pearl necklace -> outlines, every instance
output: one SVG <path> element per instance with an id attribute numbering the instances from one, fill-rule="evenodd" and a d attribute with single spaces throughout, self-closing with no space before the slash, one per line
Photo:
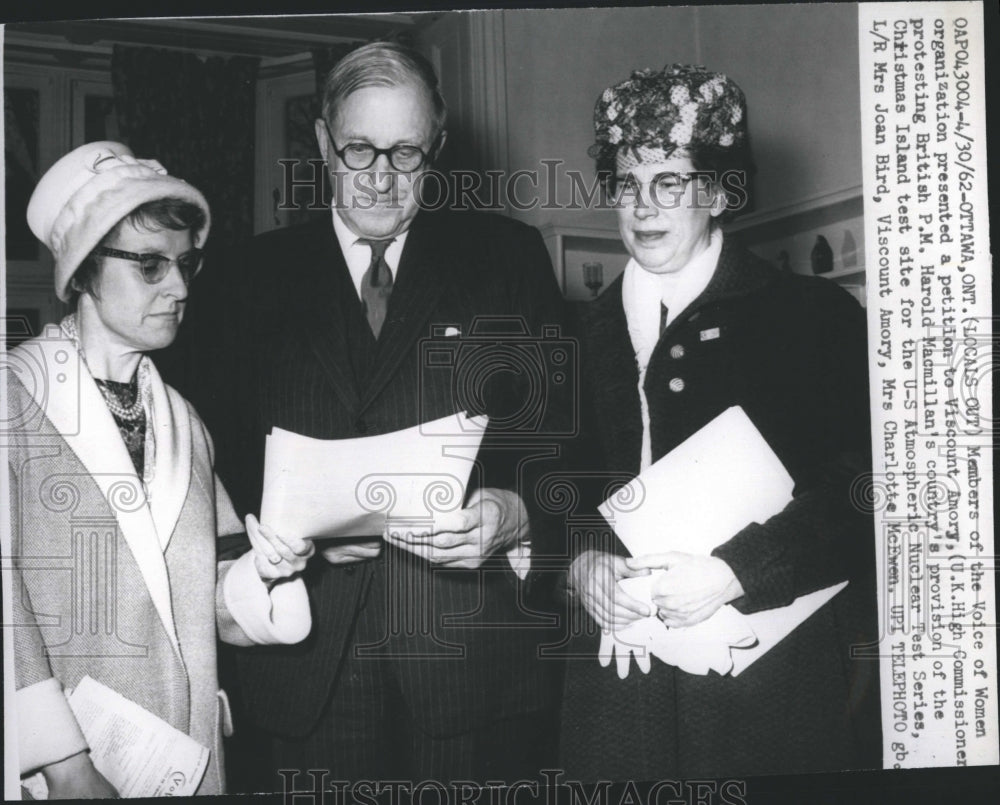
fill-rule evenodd
<path id="1" fill-rule="evenodd" d="M 135 400 L 127 407 L 123 405 L 113 390 L 105 385 L 106 381 L 95 380 L 111 413 L 122 420 L 132 422 L 141 418 L 144 414 L 141 388 L 137 388 Z"/>
<path id="2" fill-rule="evenodd" d="M 135 400 L 128 406 L 122 405 L 115 393 L 98 380 L 96 384 L 102 395 L 107 406 L 112 414 L 125 421 L 133 422 L 138 420 L 144 416 L 142 384 L 138 384 Z M 62 328 L 74 345 L 87 371 L 94 377 L 87 363 L 86 356 L 78 337 L 76 326 L 75 316 L 67 316 L 62 323 Z"/>

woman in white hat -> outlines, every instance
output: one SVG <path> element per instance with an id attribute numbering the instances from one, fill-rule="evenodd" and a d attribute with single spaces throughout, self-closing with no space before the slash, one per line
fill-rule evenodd
<path id="1" fill-rule="evenodd" d="M 585 400 L 594 408 L 595 467 L 614 479 L 628 479 L 647 469 L 732 406 L 740 406 L 795 481 L 794 499 L 772 516 L 733 529 L 708 555 L 699 549 L 698 520 L 682 533 L 647 533 L 660 550 L 633 557 L 615 537 L 576 544 L 568 581 L 595 627 L 571 648 L 571 656 L 602 656 L 568 663 L 562 723 L 562 767 L 570 779 L 654 780 L 839 770 L 879 765 L 881 752 L 872 516 L 852 499 L 853 482 L 871 472 L 864 311 L 845 291 L 826 279 L 785 274 L 739 246 L 719 224 L 746 203 L 750 162 L 745 95 L 730 78 L 692 65 L 669 65 L 661 71 L 643 70 L 604 91 L 594 111 L 597 168 L 613 196 L 621 238 L 631 258 L 622 276 L 580 315 Z M 736 676 L 731 672 L 745 634 L 711 625 L 718 639 L 681 651 L 655 618 L 672 631 L 702 624 L 725 607 L 725 623 L 745 624 L 740 615 L 781 608 L 797 598 L 845 582 L 849 584 L 776 645 Z M 705 508 L 705 534 L 716 517 L 741 490 L 717 487 Z M 645 601 L 631 596 L 616 582 L 655 573 Z M 643 628 L 661 641 L 636 642 Z"/>
<path id="2" fill-rule="evenodd" d="M 17 747 L 21 771 L 32 791 L 43 780 L 51 798 L 125 796 L 140 789 L 117 790 L 95 767 L 86 728 L 67 694 L 88 676 L 145 709 L 208 749 L 208 764 L 198 780 L 185 770 L 163 781 L 160 793 L 221 793 L 224 789 L 221 736 L 230 729 L 227 703 L 217 681 L 216 637 L 238 645 L 299 642 L 312 627 L 306 591 L 298 574 L 313 551 L 313 544 L 278 536 L 250 516 L 245 524 L 254 550 L 235 561 L 216 562 L 216 538 L 244 530 L 213 470 L 212 441 L 191 405 L 161 380 L 147 353 L 171 344 L 183 317 L 189 282 L 201 267 L 201 250 L 209 230 L 209 207 L 200 192 L 153 161 L 136 159 L 121 143 L 101 142 L 84 145 L 59 160 L 39 182 L 28 207 L 28 224 L 55 256 L 55 292 L 76 311 L 8 355 L 8 463 L 11 475 Z"/>

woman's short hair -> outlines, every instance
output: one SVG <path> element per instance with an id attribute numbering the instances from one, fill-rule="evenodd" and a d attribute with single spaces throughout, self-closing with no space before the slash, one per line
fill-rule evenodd
<path id="1" fill-rule="evenodd" d="M 198 232 L 207 224 L 204 210 L 194 203 L 181 199 L 168 197 L 147 202 L 137 207 L 114 226 L 102 239 L 99 245 L 105 245 L 116 237 L 121 227 L 127 223 L 139 230 L 154 232 L 166 230 Z M 99 263 L 92 253 L 82 261 L 70 281 L 70 295 L 69 304 L 75 310 L 82 293 L 98 297 L 97 284 L 99 273 Z"/>
<path id="2" fill-rule="evenodd" d="M 332 125 L 339 105 L 351 94 L 366 87 L 395 87 L 416 85 L 426 90 L 433 105 L 434 139 L 444 130 L 447 112 L 446 104 L 440 90 L 438 79 L 430 62 L 416 50 L 393 42 L 373 42 L 356 49 L 340 60 L 329 73 L 324 83 L 322 107 L 322 114 L 327 123 Z"/>

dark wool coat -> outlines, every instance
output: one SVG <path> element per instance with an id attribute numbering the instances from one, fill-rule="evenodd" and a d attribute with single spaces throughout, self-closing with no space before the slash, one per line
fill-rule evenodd
<path id="1" fill-rule="evenodd" d="M 690 675 L 653 658 L 651 674 L 643 675 L 633 664 L 628 679 L 619 680 L 614 666 L 602 669 L 595 658 L 598 634 L 577 636 L 567 671 L 561 750 L 568 778 L 613 780 L 773 774 L 879 766 L 881 746 L 875 619 L 874 542 L 871 517 L 851 505 L 851 486 L 870 464 L 865 314 L 852 298 L 829 280 L 783 274 L 726 239 L 715 274 L 702 294 L 665 329 L 651 357 L 645 381 L 651 419 L 652 458 L 657 460 L 730 406 L 741 405 L 795 480 L 794 500 L 778 516 L 745 528 L 713 552 L 730 565 L 747 594 L 733 605 L 744 613 L 786 605 L 798 596 L 849 578 L 850 585 L 739 677 Z M 621 278 L 582 312 L 580 322 L 585 386 L 600 451 L 595 467 L 609 476 L 638 474 L 642 431 L 637 370 L 622 304 Z M 851 646 L 867 647 L 869 659 L 852 659 Z M 608 548 L 627 554 L 615 539 Z"/>

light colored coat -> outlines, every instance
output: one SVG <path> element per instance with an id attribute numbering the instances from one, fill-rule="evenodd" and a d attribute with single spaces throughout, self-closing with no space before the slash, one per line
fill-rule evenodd
<path id="1" fill-rule="evenodd" d="M 311 624 L 308 601 L 301 579 L 276 585 L 270 592 L 257 576 L 251 555 L 216 565 L 216 537 L 244 530 L 214 472 L 211 438 L 194 410 L 177 392 L 163 383 L 150 363 L 152 405 L 146 420 L 156 439 L 154 472 L 146 485 L 138 479 L 123 441 L 97 387 L 71 343 L 55 327 L 11 352 L 7 377 L 9 437 L 7 454 L 11 483 L 12 582 L 18 751 L 22 775 L 88 748 L 63 694 L 86 674 L 121 693 L 213 751 L 199 794 L 223 792 L 222 732 L 231 728 L 225 694 L 217 688 L 216 637 L 237 645 L 298 642 L 308 634 Z"/>

